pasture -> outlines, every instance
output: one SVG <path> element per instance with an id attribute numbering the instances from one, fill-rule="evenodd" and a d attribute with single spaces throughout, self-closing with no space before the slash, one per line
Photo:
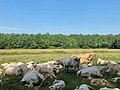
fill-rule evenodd
<path id="1" fill-rule="evenodd" d="M 96 64 L 97 58 L 101 58 L 103 59 L 115 61 L 120 63 L 120 49 L 11 49 L 9 50 L 0 50 L 0 64 L 7 62 L 17 62 L 21 61 L 22 62 L 33 61 L 46 62 L 52 60 L 56 60 L 62 58 L 71 56 L 72 54 L 87 53 L 91 52 L 96 53 L 97 57 L 93 62 L 93 64 Z M 52 83 L 54 80 L 54 78 L 48 78 L 41 87 L 38 87 L 36 86 L 32 88 L 28 87 L 24 87 L 24 86 L 20 81 L 22 78 L 22 76 L 5 76 L 7 77 L 3 77 L 4 85 L 2 86 L 0 86 L 0 90 L 49 90 L 49 88 L 48 88 Z M 89 84 L 90 84 L 90 80 L 89 80 L 86 78 L 78 78 L 74 70 L 70 69 L 69 73 L 65 74 L 63 68 L 57 76 L 56 74 L 57 78 L 57 79 L 61 79 L 65 81 L 66 87 L 62 90 L 73 90 L 77 87 L 75 86 L 79 86 L 84 83 Z M 104 78 L 108 80 L 109 82 L 110 83 L 106 86 L 109 87 L 116 87 L 120 88 L 120 85 L 113 83 L 111 80 L 115 75 L 108 73 L 110 74 L 105 73 L 107 74 L 104 74 Z M 100 86 L 93 86 L 91 85 L 95 90 L 99 90 Z"/>

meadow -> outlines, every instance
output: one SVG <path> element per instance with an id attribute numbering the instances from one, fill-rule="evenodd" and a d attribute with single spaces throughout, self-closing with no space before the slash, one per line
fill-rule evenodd
<path id="1" fill-rule="evenodd" d="M 46 62 L 52 60 L 56 60 L 62 58 L 71 56 L 72 54 L 87 53 L 91 53 L 89 52 L 96 53 L 97 57 L 96 58 L 93 62 L 93 64 L 96 64 L 97 59 L 100 58 L 104 59 L 109 60 L 115 61 L 120 63 L 120 49 L 7 49 L 1 49 L 0 52 L 0 64 L 7 62 L 18 62 L 37 61 L 43 63 L 41 62 Z M 22 76 L 5 76 L 7 77 L 3 77 L 4 85 L 2 86 L 0 86 L 0 90 L 49 90 L 49 88 L 48 88 L 52 83 L 54 80 L 54 78 L 48 78 L 41 87 L 38 87 L 36 86 L 32 88 L 28 87 L 24 87 L 24 86 L 20 81 L 22 78 Z M 77 77 L 74 70 L 72 69 L 70 69 L 69 73 L 65 74 L 63 68 L 57 76 L 56 74 L 57 78 L 57 79 L 61 79 L 65 81 L 66 87 L 62 90 L 73 90 L 77 87 L 75 86 L 79 86 L 84 83 L 89 84 L 90 84 L 90 81 L 86 78 L 81 78 Z M 120 85 L 112 82 L 111 79 L 117 75 L 105 73 L 103 77 L 109 81 L 109 85 L 108 83 L 107 87 L 116 87 L 120 88 Z M 90 85 L 95 89 L 93 90 L 99 90 L 100 86 L 94 86 Z"/>

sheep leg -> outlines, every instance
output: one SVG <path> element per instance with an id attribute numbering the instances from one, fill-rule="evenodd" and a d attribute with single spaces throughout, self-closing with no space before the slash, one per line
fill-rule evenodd
<path id="1" fill-rule="evenodd" d="M 68 73 L 68 68 L 69 68 L 67 65 L 67 71 Z"/>
<path id="2" fill-rule="evenodd" d="M 29 87 L 33 87 L 33 81 L 31 79 L 30 84 L 25 84 L 25 86 Z"/>
<path id="3" fill-rule="evenodd" d="M 89 74 L 88 72 L 87 76 L 89 80 L 92 79 L 90 72 Z"/>
<path id="4" fill-rule="evenodd" d="M 41 83 L 38 87 L 42 87 L 41 86 L 43 83 L 43 79 Z"/>
<path id="5" fill-rule="evenodd" d="M 104 76 L 99 72 L 98 71 L 96 75 L 102 77 Z"/>
<path id="6" fill-rule="evenodd" d="M 64 70 L 66 74 L 67 71 L 67 66 L 64 66 Z"/>

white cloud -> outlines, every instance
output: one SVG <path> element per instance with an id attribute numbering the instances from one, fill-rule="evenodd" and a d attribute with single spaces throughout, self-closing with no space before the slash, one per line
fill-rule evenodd
<path id="1" fill-rule="evenodd" d="M 2 26 L 0 26 L 0 33 L 26 33 L 23 31 L 25 30 L 20 28 L 14 27 Z"/>

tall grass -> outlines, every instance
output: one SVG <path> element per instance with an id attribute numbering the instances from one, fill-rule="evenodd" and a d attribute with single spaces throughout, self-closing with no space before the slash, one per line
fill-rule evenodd
<path id="1" fill-rule="evenodd" d="M 97 57 L 94 62 L 94 64 L 97 60 L 97 58 L 100 58 L 108 60 L 112 60 L 120 63 L 120 49 L 11 49 L 9 50 L 0 50 L 0 64 L 7 62 L 23 62 L 32 61 L 46 62 L 51 60 L 55 60 L 60 58 L 67 57 L 71 56 L 73 54 L 86 53 L 93 52 L 91 53 L 96 53 Z M 50 90 L 47 88 L 51 85 L 54 78 L 50 79 L 52 78 L 47 79 L 44 84 L 40 88 L 38 87 L 31 88 L 25 87 L 24 86 L 20 81 L 22 77 L 20 76 L 17 77 L 13 76 L 8 76 L 3 78 L 4 82 L 4 86 L 0 86 L 0 90 Z M 90 83 L 90 81 L 88 79 L 84 78 L 78 78 L 75 73 L 75 71 L 71 69 L 69 73 L 67 74 L 64 73 L 63 68 L 57 76 L 57 79 L 63 79 L 65 81 L 66 85 L 66 87 L 62 90 L 74 90 L 75 88 L 83 83 L 91 84 Z M 109 81 L 108 87 L 119 87 L 120 89 L 120 85 L 116 84 L 111 81 L 112 77 L 116 76 L 115 75 L 109 74 L 105 74 L 104 77 L 106 79 Z M 100 89 L 100 86 L 92 86 L 96 89 L 94 90 L 98 90 L 99 87 Z"/>

